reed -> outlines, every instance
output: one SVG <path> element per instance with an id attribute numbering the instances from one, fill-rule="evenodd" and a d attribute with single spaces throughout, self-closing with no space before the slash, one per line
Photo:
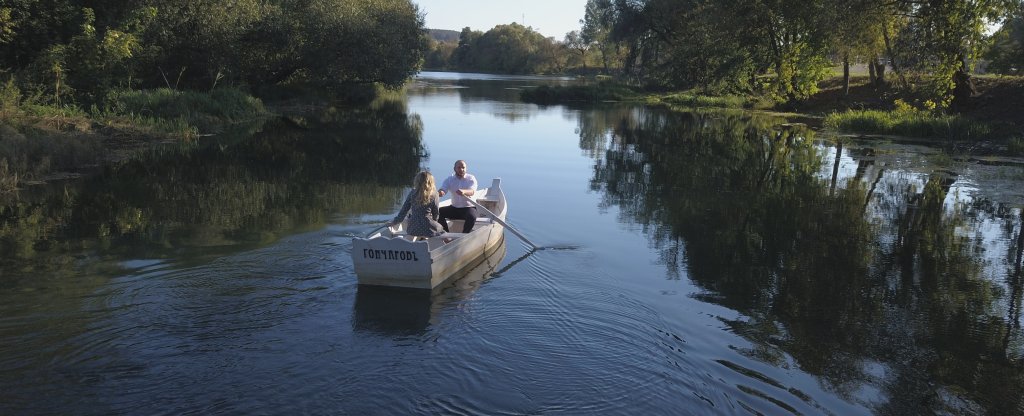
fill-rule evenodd
<path id="1" fill-rule="evenodd" d="M 10 193 L 16 191 L 19 180 L 18 179 L 18 173 L 13 171 L 9 168 L 7 158 L 0 158 L 0 194 Z"/>
<path id="2" fill-rule="evenodd" d="M 678 93 L 660 97 L 660 101 L 668 104 L 690 107 L 732 108 L 743 108 L 751 106 L 746 98 L 739 96 L 728 95 L 722 96 L 709 96 L 690 93 Z"/>
<path id="3" fill-rule="evenodd" d="M 1014 137 L 1008 140 L 1007 147 L 1007 153 L 1014 156 L 1024 156 L 1024 137 Z"/>
<path id="4" fill-rule="evenodd" d="M 825 117 L 824 127 L 834 130 L 870 134 L 883 134 L 927 138 L 939 138 L 951 140 L 974 141 L 993 138 L 993 129 L 990 125 L 958 115 L 934 114 L 929 111 L 898 109 L 894 111 L 864 110 L 853 110 L 842 113 L 833 113 Z"/>
<path id="5" fill-rule="evenodd" d="M 182 120 L 191 125 L 207 126 L 219 123 L 230 123 L 249 120 L 267 115 L 268 112 L 260 100 L 234 88 L 219 88 L 209 92 L 180 91 L 163 88 L 152 90 L 117 90 L 108 94 L 105 113 L 122 115 L 142 120 L 153 118 L 168 120 Z"/>

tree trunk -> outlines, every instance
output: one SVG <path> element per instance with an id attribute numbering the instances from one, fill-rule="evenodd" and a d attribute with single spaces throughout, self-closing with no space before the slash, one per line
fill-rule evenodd
<path id="1" fill-rule="evenodd" d="M 844 96 L 848 96 L 850 87 L 850 72 L 849 53 L 845 53 L 843 59 L 843 86 Z"/>
<path id="2" fill-rule="evenodd" d="M 886 48 L 887 54 L 891 62 L 894 71 L 897 75 L 900 82 L 900 87 L 904 90 L 909 90 L 909 85 L 898 64 L 896 56 L 893 52 L 891 43 L 887 28 L 883 26 L 882 35 L 883 33 L 883 38 Z M 884 63 L 878 68 L 880 69 L 884 69 Z"/>
<path id="3" fill-rule="evenodd" d="M 871 64 L 875 66 L 876 79 L 875 82 L 876 87 L 882 87 L 885 85 L 886 81 L 885 75 L 886 67 L 884 63 L 877 59 Z"/>
<path id="4" fill-rule="evenodd" d="M 960 68 L 953 74 L 954 87 L 953 90 L 953 99 L 951 104 L 953 111 L 959 111 L 964 109 L 969 102 L 972 96 L 976 94 L 976 90 L 971 75 L 967 70 L 967 66 L 964 59 L 960 59 Z"/>
<path id="5" fill-rule="evenodd" d="M 603 74 L 608 74 L 609 72 L 608 58 L 608 54 L 605 48 L 607 47 L 602 47 L 601 50 L 602 60 Z"/>
<path id="6" fill-rule="evenodd" d="M 839 170 L 843 149 L 843 140 L 837 140 L 836 147 L 836 155 L 832 175 L 830 189 L 830 196 L 834 196 L 837 183 L 838 176 Z"/>
<path id="7" fill-rule="evenodd" d="M 877 61 L 877 57 L 873 56 L 869 60 L 867 64 L 869 71 L 869 76 L 870 84 L 874 86 L 878 86 L 875 69 L 875 64 Z"/>

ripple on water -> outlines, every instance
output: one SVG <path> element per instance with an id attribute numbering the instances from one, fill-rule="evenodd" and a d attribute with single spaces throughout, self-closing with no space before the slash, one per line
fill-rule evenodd
<path id="1" fill-rule="evenodd" d="M 479 414 L 480 409 L 514 414 L 563 412 L 624 413 L 635 411 L 638 403 L 655 403 L 666 382 L 682 387 L 687 381 L 669 374 L 667 356 L 679 354 L 683 347 L 681 338 L 666 331 L 660 317 L 645 305 L 625 295 L 598 285 L 580 284 L 578 276 L 566 276 L 564 266 L 552 267 L 560 260 L 534 254 L 512 272 L 502 275 L 503 280 L 519 279 L 510 286 L 490 282 L 474 296 L 460 301 L 445 310 L 432 330 L 444 334 L 432 347 L 442 359 L 431 360 L 417 367 L 418 371 L 430 374 L 446 374 L 452 390 L 465 393 L 457 395 L 430 395 L 418 401 L 419 412 L 431 414 Z M 497 383 L 517 389 L 493 391 Z"/>

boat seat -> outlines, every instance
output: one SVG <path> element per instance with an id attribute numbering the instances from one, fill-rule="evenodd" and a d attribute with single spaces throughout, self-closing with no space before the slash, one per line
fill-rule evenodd
<path id="1" fill-rule="evenodd" d="M 497 208 L 497 200 L 490 199 L 484 198 L 479 198 L 474 201 L 479 204 L 488 210 L 494 212 Z"/>

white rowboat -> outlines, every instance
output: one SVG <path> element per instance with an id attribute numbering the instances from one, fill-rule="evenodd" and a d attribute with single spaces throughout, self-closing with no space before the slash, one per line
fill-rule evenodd
<path id="1" fill-rule="evenodd" d="M 359 284 L 385 286 L 432 289 L 445 282 L 459 271 L 476 265 L 497 247 L 504 237 L 504 222 L 507 211 L 506 197 L 500 187 L 501 178 L 495 178 L 490 187 L 477 190 L 474 196 L 475 203 L 484 209 L 478 209 L 479 217 L 471 233 L 447 233 L 441 236 L 415 241 L 413 237 L 405 233 L 406 226 L 405 222 L 372 234 L 365 238 L 354 238 L 351 253 Z M 463 224 L 462 220 L 449 220 L 449 231 L 462 230 Z M 450 205 L 450 200 L 441 201 L 441 206 Z M 452 239 L 447 244 L 444 239 Z"/>

